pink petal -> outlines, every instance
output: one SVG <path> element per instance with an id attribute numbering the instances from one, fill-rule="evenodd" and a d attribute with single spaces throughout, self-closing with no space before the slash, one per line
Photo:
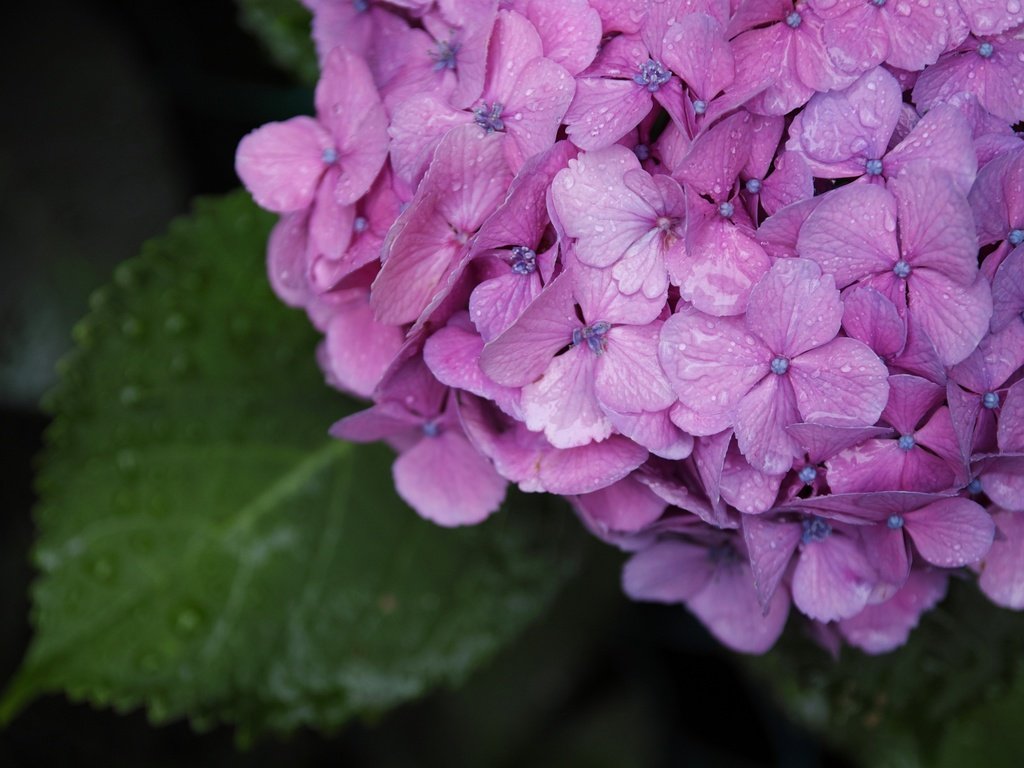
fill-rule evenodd
<path id="1" fill-rule="evenodd" d="M 940 567 L 953 568 L 976 562 L 985 556 L 993 542 L 995 526 L 990 515 L 976 503 L 962 498 L 948 498 L 905 514 L 906 530 L 922 557 L 929 562 Z"/>
<path id="2" fill-rule="evenodd" d="M 659 360 L 670 383 L 684 405 L 706 416 L 715 416 L 722 426 L 708 434 L 718 432 L 730 425 L 733 412 L 750 389 L 767 374 L 771 353 L 747 331 L 742 320 L 733 318 L 715 318 L 691 310 L 678 313 L 667 320 L 662 330 L 659 351 Z M 685 431 L 691 431 L 685 423 L 680 425 Z"/>
<path id="3" fill-rule="evenodd" d="M 673 176 L 691 187 L 700 194 L 709 196 L 717 202 L 727 199 L 732 186 L 747 162 L 753 121 L 749 113 L 742 110 L 722 120 L 696 138 L 684 160 L 673 170 Z"/>
<path id="4" fill-rule="evenodd" d="M 707 584 L 715 570 L 714 565 L 705 547 L 677 541 L 662 541 L 634 555 L 625 565 L 622 576 L 623 590 L 634 600 L 670 603 L 682 602 L 691 598 Z"/>
<path id="5" fill-rule="evenodd" d="M 582 77 L 577 80 L 574 98 L 565 116 L 566 134 L 580 149 L 591 150 L 609 147 L 638 125 L 651 108 L 652 97 L 647 89 L 639 86 L 631 80 L 617 80 L 595 77 Z"/>
<path id="6" fill-rule="evenodd" d="M 760 195 L 761 205 L 769 215 L 773 215 L 785 207 L 800 201 L 811 198 L 814 193 L 812 174 L 805 160 L 800 155 L 790 152 L 781 152 L 775 160 L 775 171 L 764 180 Z"/>
<path id="7" fill-rule="evenodd" d="M 751 291 L 747 309 L 747 325 L 776 354 L 790 358 L 831 341 L 839 332 L 843 315 L 843 305 L 831 275 L 823 275 L 815 262 L 804 259 L 784 259 L 776 262 Z"/>
<path id="8" fill-rule="evenodd" d="M 235 162 L 236 173 L 261 207 L 280 213 L 298 211 L 311 205 L 321 178 L 328 165 L 324 158 L 324 152 L 333 148 L 331 137 L 315 119 L 299 116 L 284 122 L 269 123 L 246 135 L 238 146 Z"/>
<path id="9" fill-rule="evenodd" d="M 839 625 L 840 630 L 847 642 L 870 654 L 886 653 L 896 649 L 907 641 L 910 631 L 916 627 L 921 615 L 932 608 L 946 596 L 947 576 L 942 571 L 930 570 L 914 570 L 905 584 L 894 596 L 884 603 L 869 605 L 854 617 L 841 621 Z"/>
<path id="10" fill-rule="evenodd" d="M 331 374 L 337 385 L 361 397 L 370 397 L 404 342 L 404 335 L 399 327 L 378 323 L 369 304 L 369 294 L 361 294 L 337 308 L 327 328 L 326 347 Z"/>
<path id="11" fill-rule="evenodd" d="M 974 182 L 978 166 L 970 127 L 957 108 L 940 103 L 927 112 L 906 137 L 885 158 L 886 175 L 891 179 L 899 176 L 911 163 L 922 160 L 928 163 L 930 169 L 947 173 L 961 195 L 966 195 Z M 931 194 L 931 202 L 937 206 L 944 204 L 941 196 L 937 202 Z M 929 186 L 929 192 L 941 192 L 933 186 Z"/>
<path id="12" fill-rule="evenodd" d="M 783 474 L 767 474 L 759 471 L 753 467 L 742 457 L 737 449 L 732 449 L 727 453 L 721 476 L 720 487 L 721 496 L 726 502 L 744 514 L 759 514 L 768 510 L 772 507 L 778 495 Z"/>
<path id="13" fill-rule="evenodd" d="M 642 464 L 648 457 L 648 451 L 631 441 L 616 434 L 606 440 L 570 449 L 548 449 L 533 464 L 539 475 L 541 487 L 548 492 L 561 495 L 571 495 L 588 493 L 607 486 L 623 478 Z"/>
<path id="14" fill-rule="evenodd" d="M 540 379 L 525 386 L 522 393 L 522 405 L 527 428 L 534 431 L 542 431 L 555 448 L 570 448 L 605 439 L 612 433 L 612 425 L 601 409 L 595 391 L 595 370 L 598 359 L 586 346 L 572 348 L 562 355 L 554 358 Z"/>
<path id="15" fill-rule="evenodd" d="M 797 410 L 797 399 L 790 384 L 781 376 L 769 374 L 742 399 L 737 409 L 734 429 L 740 450 L 752 467 L 769 474 L 778 474 L 788 471 L 799 454 L 799 447 L 787 431 L 788 426 L 801 420 Z"/>
<path id="16" fill-rule="evenodd" d="M 545 57 L 563 66 L 572 75 L 578 74 L 590 65 L 597 54 L 602 35 L 601 17 L 586 0 L 567 0 L 554 4 L 546 0 L 526 0 L 524 13 L 537 29 L 543 44 Z"/>
<path id="17" fill-rule="evenodd" d="M 510 270 L 507 274 L 479 283 L 471 294 L 469 306 L 470 314 L 477 329 L 485 342 L 489 342 L 511 327 L 540 293 L 542 287 L 537 272 L 527 275 L 518 274 Z"/>
<path id="18" fill-rule="evenodd" d="M 353 225 L 356 213 L 356 206 L 339 204 L 333 191 L 341 172 L 335 167 L 329 167 L 317 192 L 310 216 L 310 244 L 314 253 L 336 261 L 341 258 L 349 246 L 353 233 Z"/>
<path id="19" fill-rule="evenodd" d="M 888 401 L 882 415 L 883 419 L 893 426 L 901 434 L 913 433 L 926 414 L 945 399 L 945 388 L 935 383 L 919 377 L 903 374 L 890 376 L 888 380 L 890 387 Z"/>
<path id="20" fill-rule="evenodd" d="M 815 94 L 793 123 L 787 148 L 803 152 L 816 176 L 827 178 L 861 175 L 864 171 L 864 160 L 881 159 L 896 126 L 902 100 L 902 90 L 894 77 L 881 67 L 868 71 L 846 90 Z"/>
<path id="21" fill-rule="evenodd" d="M 965 286 L 954 282 L 943 274 L 929 269 L 915 269 L 911 277 L 910 306 L 910 325 L 919 325 L 934 345 L 939 358 L 947 366 L 960 362 L 975 349 L 987 331 L 992 311 L 992 303 L 989 282 L 980 274 L 972 285 Z"/>
<path id="22" fill-rule="evenodd" d="M 790 361 L 788 377 L 792 384 L 801 418 L 793 421 L 808 421 L 846 426 L 873 425 L 881 414 L 888 397 L 888 372 L 883 362 L 865 345 L 855 340 L 839 337 L 822 346 L 804 353 Z"/>
<path id="23" fill-rule="evenodd" d="M 991 500 L 1005 509 L 1015 512 L 1024 512 L 1024 454 L 1007 454 L 992 459 L 987 469 L 981 476 L 982 489 Z"/>
<path id="24" fill-rule="evenodd" d="M 787 591 L 776 591 L 764 611 L 753 586 L 749 566 L 743 562 L 720 564 L 705 588 L 689 599 L 687 605 L 717 639 L 729 648 L 743 653 L 760 654 L 768 651 L 781 634 L 788 617 L 790 600 Z"/>
<path id="25" fill-rule="evenodd" d="M 669 460 L 679 460 L 687 458 L 693 451 L 694 440 L 692 436 L 680 430 L 671 420 L 667 409 L 655 412 L 631 413 L 616 413 L 606 408 L 606 413 L 617 431 L 645 448 L 655 455 Z"/>
<path id="26" fill-rule="evenodd" d="M 1024 453 L 1024 383 L 1017 382 L 1006 393 L 999 416 L 998 431 L 998 443 L 1000 451 L 1008 453 L 1013 452 Z"/>
<path id="27" fill-rule="evenodd" d="M 745 515 L 742 519 L 742 527 L 745 541 L 750 557 L 755 586 L 761 606 L 767 606 L 785 572 L 801 538 L 801 525 L 774 520 L 767 516 Z"/>
<path id="28" fill-rule="evenodd" d="M 627 477 L 601 490 L 579 496 L 575 499 L 577 504 L 589 521 L 609 530 L 629 532 L 638 531 L 658 519 L 668 505 L 647 487 L 631 477 Z"/>
<path id="29" fill-rule="evenodd" d="M 827 194 L 803 225 L 797 244 L 797 251 L 803 257 L 816 261 L 825 272 L 833 275 L 840 288 L 871 274 L 890 270 L 899 258 L 896 237 L 896 201 L 892 194 L 880 186 L 859 184 L 845 187 Z"/>
<path id="30" fill-rule="evenodd" d="M 942 273 L 955 282 L 968 285 L 974 282 L 977 272 L 977 243 L 972 212 L 964 194 L 958 191 L 945 174 L 919 162 L 890 180 L 889 185 L 897 199 L 902 257 L 914 267 L 928 267 Z"/>
<path id="31" fill-rule="evenodd" d="M 860 612 L 865 606 L 877 579 L 875 572 L 866 559 L 859 543 L 855 540 L 833 532 L 825 540 L 804 545 L 793 576 L 792 593 L 794 602 L 805 615 L 820 621 L 833 621 L 849 618 Z"/>
<path id="32" fill-rule="evenodd" d="M 787 429 L 797 442 L 807 453 L 812 464 L 818 464 L 845 450 L 861 444 L 866 440 L 891 434 L 891 430 L 881 427 L 845 427 L 808 423 L 798 423 L 789 426 Z"/>
<path id="33" fill-rule="evenodd" d="M 544 373 L 556 352 L 570 343 L 573 329 L 579 327 L 580 323 L 575 313 L 572 295 L 571 276 L 563 274 L 550 283 L 512 326 L 484 348 L 480 361 L 483 371 L 496 382 L 505 386 L 522 386 L 532 382 Z"/>
<path id="34" fill-rule="evenodd" d="M 414 187 L 419 183 L 431 162 L 439 141 L 450 131 L 457 127 L 471 125 L 472 115 L 449 106 L 438 96 L 432 92 L 408 98 L 395 109 L 388 132 L 391 138 L 390 159 L 395 175 L 401 180 Z M 476 126 L 475 134 L 481 133 Z"/>
<path id="35" fill-rule="evenodd" d="M 703 13 L 691 13 L 669 28 L 665 36 L 662 54 L 662 62 L 681 77 L 700 99 L 709 101 L 730 85 L 735 77 L 735 63 L 721 26 L 717 20 Z"/>
<path id="36" fill-rule="evenodd" d="M 388 141 L 387 136 L 388 118 L 367 65 L 363 57 L 339 46 L 327 56 L 315 96 L 317 114 L 331 133 L 341 172 L 335 190 L 338 203 L 344 205 L 352 204 L 368 191 L 388 155 Z"/>
<path id="37" fill-rule="evenodd" d="M 400 455 L 394 464 L 393 469 L 396 491 L 423 518 L 447 527 L 478 524 L 499 509 L 508 483 L 495 470 L 492 464 L 473 447 L 458 429 L 445 429 L 437 438 L 425 437 L 414 446 Z"/>
<path id="38" fill-rule="evenodd" d="M 858 285 L 843 293 L 843 328 L 849 336 L 864 343 L 882 358 L 891 358 L 902 352 L 906 344 L 907 331 L 906 326 L 895 305 L 878 291 L 866 285 Z"/>
<path id="39" fill-rule="evenodd" d="M 545 58 L 536 58 L 527 65 L 505 102 L 505 129 L 512 142 L 509 146 L 514 147 L 512 167 L 517 171 L 529 159 L 553 146 L 564 117 L 575 92 L 575 83 L 571 75 L 561 66 Z"/>
<path id="40" fill-rule="evenodd" d="M 766 253 L 750 236 L 730 222 L 719 217 L 700 227 L 680 260 L 666 259 L 672 282 L 679 286 L 681 296 L 703 312 L 718 316 L 739 314 L 745 309 L 752 287 L 768 270 L 770 262 Z"/>
<path id="41" fill-rule="evenodd" d="M 1020 318 L 1024 318 L 1024 246 L 1020 246 L 1013 251 L 998 268 L 992 282 L 993 314 L 991 322 L 992 330 L 997 332 Z"/>
<path id="42" fill-rule="evenodd" d="M 996 511 L 993 516 L 1001 534 L 994 542 L 981 564 L 981 573 L 979 579 L 979 587 L 997 605 L 1015 610 L 1024 609 L 1024 514 L 1017 512 Z"/>
<path id="43" fill-rule="evenodd" d="M 528 19 L 519 13 L 503 10 L 498 13 L 493 29 L 488 50 L 488 65 L 483 97 L 486 102 L 495 101 L 506 103 L 513 92 L 516 81 L 529 63 L 542 56 L 543 50 L 540 36 Z"/>
<path id="44" fill-rule="evenodd" d="M 597 361 L 594 387 L 598 400 L 605 408 L 622 413 L 630 412 L 665 410 L 674 403 L 676 398 L 659 364 L 658 357 L 659 337 L 662 323 L 652 323 L 645 326 L 614 326 L 607 334 L 607 348 Z"/>
<path id="45" fill-rule="evenodd" d="M 306 257 L 308 241 L 308 213 L 303 211 L 282 216 L 272 230 L 268 240 L 267 271 L 271 286 L 279 299 L 289 306 L 302 307 L 308 302 L 310 290 L 306 275 Z"/>

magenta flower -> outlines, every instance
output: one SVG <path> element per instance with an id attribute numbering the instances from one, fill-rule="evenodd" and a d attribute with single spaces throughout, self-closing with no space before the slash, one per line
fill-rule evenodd
<path id="1" fill-rule="evenodd" d="M 838 629 L 848 643 L 870 654 L 879 654 L 889 652 L 904 644 L 908 639 L 910 631 L 916 627 L 922 614 L 931 609 L 946 596 L 948 577 L 945 571 L 934 569 L 918 569 L 912 571 L 903 585 L 892 597 L 881 603 L 870 604 L 853 617 L 838 622 Z"/>
<path id="2" fill-rule="evenodd" d="M 828 21 L 824 31 L 824 41 L 830 46 L 841 45 L 845 50 L 845 56 L 837 62 L 843 71 L 860 72 L 884 62 L 893 67 L 909 71 L 917 71 L 934 63 L 945 50 L 950 37 L 949 18 L 952 9 L 939 12 L 931 5 L 879 1 L 863 2 L 856 0 L 808 0 L 815 11 Z"/>
<path id="3" fill-rule="evenodd" d="M 926 69 L 918 76 L 912 96 L 919 109 L 929 110 L 935 104 L 947 101 L 957 94 L 963 92 L 972 93 L 988 112 L 1011 123 L 1024 119 L 1024 60 L 1020 59 L 1024 51 L 1024 41 L 1006 35 L 987 38 L 970 38 L 955 50 L 943 55 L 935 65 Z"/>
<path id="4" fill-rule="evenodd" d="M 895 78 L 884 69 L 876 68 L 867 72 L 845 90 L 816 94 L 791 123 L 787 148 L 803 155 L 815 176 L 822 178 L 862 177 L 870 182 L 896 177 L 909 162 L 927 160 L 930 169 L 946 171 L 963 194 L 969 192 L 978 169 L 969 125 L 957 109 L 941 103 L 926 113 L 894 148 L 889 149 L 901 114 L 902 90 Z"/>
<path id="5" fill-rule="evenodd" d="M 663 58 L 663 39 L 670 23 L 681 15 L 682 0 L 648 3 L 638 35 L 631 34 L 614 37 L 603 46 L 592 65 L 578 76 L 575 96 L 565 116 L 567 136 L 581 149 L 594 150 L 609 147 L 638 125 L 649 112 L 655 100 L 678 120 L 682 121 L 682 89 L 679 81 Z"/>
<path id="6" fill-rule="evenodd" d="M 730 41 L 738 72 L 748 73 L 749 82 L 744 84 L 744 91 L 753 82 L 759 85 L 759 93 L 747 102 L 748 109 L 761 114 L 782 115 L 805 104 L 816 91 L 826 91 L 847 86 L 863 71 L 869 67 L 870 63 L 850 73 L 837 66 L 837 60 L 848 66 L 851 55 L 851 39 L 825 42 L 824 31 L 828 24 L 803 2 L 792 3 L 787 0 L 771 0 L 763 3 L 745 2 L 729 24 L 729 34 L 741 32 Z"/>
<path id="7" fill-rule="evenodd" d="M 942 362 L 948 366 L 968 357 L 987 331 L 991 311 L 990 284 L 978 274 L 976 237 L 969 205 L 948 177 L 919 162 L 889 182 L 890 191 L 875 185 L 853 185 L 827 194 L 802 227 L 797 245 L 799 255 L 817 262 L 841 288 L 859 282 L 869 284 L 892 301 L 911 326 L 917 325 L 934 345 Z"/>
<path id="8" fill-rule="evenodd" d="M 633 556 L 623 570 L 623 589 L 632 599 L 670 603 L 684 603 L 720 642 L 740 652 L 758 654 L 769 650 L 781 633 L 789 612 L 789 596 L 785 590 L 776 591 L 763 608 L 753 587 L 750 568 L 742 540 L 736 536 L 709 530 L 703 534 L 708 541 L 662 540 Z"/>
<path id="9" fill-rule="evenodd" d="M 282 123 L 271 123 L 247 135 L 239 145 L 236 158 L 236 172 L 261 207 L 280 213 L 299 211 L 318 202 L 314 216 L 330 218 L 348 214 L 348 231 L 351 231 L 351 212 L 339 210 L 340 206 L 349 206 L 367 192 L 381 168 L 387 155 L 387 117 L 370 73 L 363 59 L 343 49 L 338 49 L 329 56 L 316 91 L 317 119 L 297 117 Z M 337 230 L 344 233 L 344 225 Z"/>
<path id="10" fill-rule="evenodd" d="M 434 380 L 421 361 L 413 359 L 392 374 L 371 408 L 341 420 L 331 427 L 331 436 L 356 442 L 369 442 L 387 438 L 400 451 L 393 468 L 396 489 L 401 497 L 423 517 L 443 526 L 471 525 L 480 522 L 498 509 L 504 497 L 507 483 L 495 470 L 490 461 L 470 443 L 462 429 L 449 391 Z"/>
<path id="11" fill-rule="evenodd" d="M 892 426 L 896 433 L 889 437 L 871 439 L 858 446 L 837 454 L 827 462 L 829 487 L 836 493 L 896 490 L 935 492 L 951 489 L 957 481 L 957 467 L 960 453 L 948 407 L 936 408 L 945 398 L 944 388 L 925 379 L 908 375 L 889 376 L 889 399 L 880 421 Z"/>
<path id="12" fill-rule="evenodd" d="M 391 230 L 380 273 L 373 285 L 371 301 L 379 321 L 394 324 L 412 322 L 418 318 L 441 288 L 443 281 L 469 254 L 471 238 L 497 207 L 512 178 L 499 137 L 481 134 L 475 126 L 464 126 L 447 134 L 435 153 L 434 159 L 412 202 Z"/>
<path id="13" fill-rule="evenodd" d="M 555 177 L 551 190 L 554 207 L 566 235 L 576 238 L 575 253 L 582 263 L 593 267 L 610 268 L 619 290 L 628 295 L 641 291 L 646 298 L 664 300 L 668 285 L 665 259 L 670 250 L 681 248 L 685 210 L 682 190 L 677 182 L 664 175 L 652 176 L 642 169 L 635 153 L 618 144 L 600 150 L 582 153 Z"/>
<path id="14" fill-rule="evenodd" d="M 984 246 L 999 242 L 999 249 L 985 259 L 983 269 L 990 278 L 1009 251 L 1024 243 L 1024 146 L 1019 146 L 1015 149 L 998 157 L 984 167 L 979 173 L 974 187 L 970 190 L 969 199 L 976 222 L 979 244 Z"/>
<path id="15" fill-rule="evenodd" d="M 655 319 L 661 312 L 661 301 L 648 301 L 641 296 L 627 297 L 619 292 L 607 270 L 594 270 L 576 262 L 546 287 L 541 294 L 508 330 L 485 347 L 480 363 L 484 371 L 493 381 L 506 386 L 523 386 L 522 403 L 527 429 L 542 431 L 554 447 L 569 448 L 608 438 L 614 428 L 607 412 L 622 413 L 653 412 L 668 408 L 675 399 L 658 363 L 657 348 L 661 323 Z"/>
<path id="16" fill-rule="evenodd" d="M 744 318 L 715 318 L 694 310 L 682 310 L 668 320 L 662 332 L 659 359 L 683 407 L 702 418 L 677 418 L 675 423 L 697 434 L 709 434 L 733 425 L 741 453 L 755 468 L 773 475 L 789 470 L 800 449 L 786 429 L 790 424 L 807 421 L 845 426 L 873 424 L 882 412 L 888 394 L 887 371 L 875 354 L 861 342 L 838 337 L 843 307 L 832 279 L 806 259 L 785 259 L 777 262 L 752 291 Z"/>

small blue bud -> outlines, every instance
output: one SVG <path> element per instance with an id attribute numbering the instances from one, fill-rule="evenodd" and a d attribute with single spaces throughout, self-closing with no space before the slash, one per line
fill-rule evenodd
<path id="1" fill-rule="evenodd" d="M 789 365 L 789 360 L 783 357 L 776 357 L 772 359 L 770 366 L 771 372 L 777 375 L 783 375 L 788 371 Z"/>
<path id="2" fill-rule="evenodd" d="M 902 279 L 908 278 L 911 273 L 912 269 L 911 265 L 901 258 L 894 266 L 892 272 L 898 277 Z"/>

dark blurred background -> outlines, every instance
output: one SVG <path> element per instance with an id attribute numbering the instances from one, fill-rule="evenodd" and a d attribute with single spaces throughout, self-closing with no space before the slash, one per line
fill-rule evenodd
<path id="1" fill-rule="evenodd" d="M 33 464 L 47 422 L 36 403 L 53 381 L 53 364 L 70 343 L 70 326 L 87 310 L 89 293 L 106 280 L 116 262 L 136 254 L 142 241 L 163 231 L 171 218 L 187 211 L 191 197 L 234 189 L 233 153 L 240 136 L 261 123 L 309 110 L 313 94 L 273 65 L 259 43 L 240 28 L 233 0 L 52 0 L 46 3 L 21 3 L 6 12 L 0 71 L 4 118 L 0 124 L 0 574 L 0 686 L 10 679 L 30 640 L 28 596 Z M 155 728 L 142 713 L 119 715 L 53 696 L 37 701 L 0 734 L 0 766 L 276 765 L 419 766 L 844 766 L 842 760 L 785 720 L 765 693 L 749 683 L 736 665 L 683 610 L 627 603 L 618 591 L 619 554 L 594 544 L 582 573 L 545 618 L 458 691 L 442 691 L 371 722 L 356 722 L 331 737 L 303 731 L 286 740 L 265 739 L 240 750 L 227 726 L 197 735 L 186 722 Z"/>

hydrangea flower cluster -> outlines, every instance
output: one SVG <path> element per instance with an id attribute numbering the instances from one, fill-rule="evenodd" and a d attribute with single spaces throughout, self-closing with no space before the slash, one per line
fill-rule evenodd
<path id="1" fill-rule="evenodd" d="M 950 574 L 971 567 L 983 592 L 1001 606 L 1024 609 L 1024 142 L 1012 125 L 1024 119 L 1024 11 L 1016 0 L 307 0 L 322 68 L 314 115 L 266 125 L 246 136 L 238 149 L 237 172 L 260 205 L 282 215 L 269 241 L 269 278 L 282 301 L 303 309 L 325 337 L 318 354 L 330 385 L 374 402 L 330 429 L 338 439 L 392 443 L 397 491 L 423 517 L 448 527 L 478 523 L 497 510 L 509 485 L 567 496 L 592 533 L 632 554 L 624 569 L 624 590 L 636 599 L 685 604 L 726 646 L 755 654 L 772 647 L 794 605 L 823 644 L 883 652 L 902 644 L 922 614 L 943 598 Z"/>

